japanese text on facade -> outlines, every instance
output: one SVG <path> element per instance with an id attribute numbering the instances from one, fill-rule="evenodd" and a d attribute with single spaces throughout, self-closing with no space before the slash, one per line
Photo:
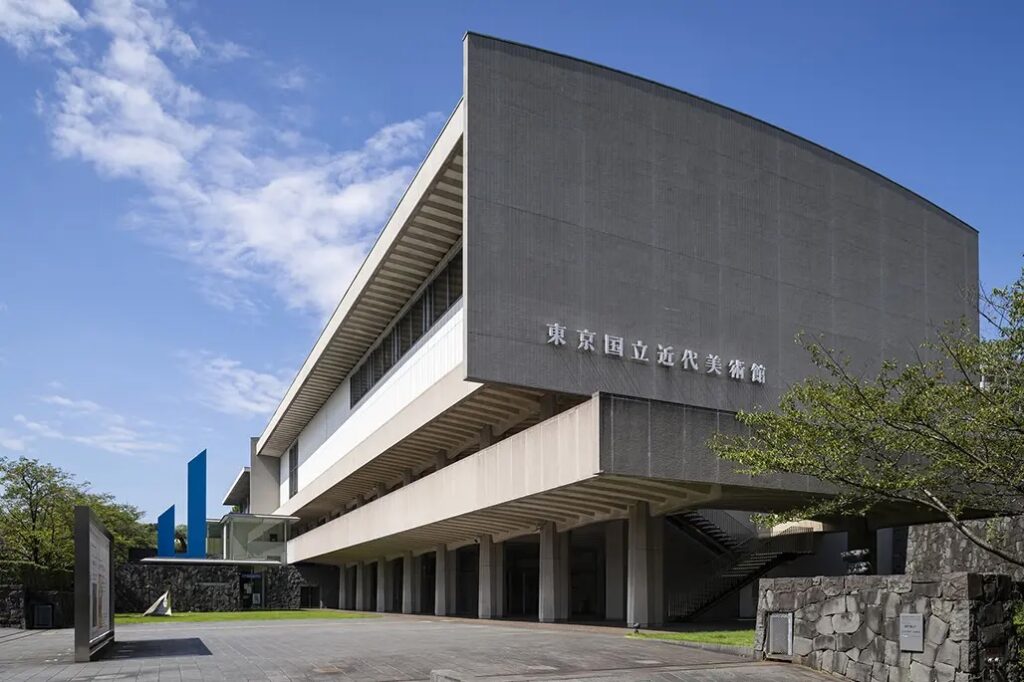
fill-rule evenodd
<path id="1" fill-rule="evenodd" d="M 651 363 L 668 368 L 679 366 L 682 370 L 702 373 L 714 376 L 724 375 L 733 380 L 764 384 L 766 380 L 766 369 L 764 364 L 734 358 L 726 360 L 719 354 L 712 353 L 702 354 L 690 348 L 677 348 L 671 345 L 655 344 L 653 348 L 641 339 L 628 340 L 623 337 L 607 334 L 599 336 L 597 332 L 586 329 L 576 330 L 574 334 L 570 334 L 568 328 L 558 322 L 547 324 L 547 343 L 557 348 L 573 345 L 578 352 L 589 353 L 602 353 L 606 356 L 623 358 L 642 363 Z"/>

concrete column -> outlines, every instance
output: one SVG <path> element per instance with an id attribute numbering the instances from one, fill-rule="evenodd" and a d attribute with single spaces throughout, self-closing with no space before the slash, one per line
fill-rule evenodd
<path id="1" fill-rule="evenodd" d="M 557 533 L 558 553 L 556 559 L 556 589 L 555 593 L 556 605 L 556 619 L 560 621 L 568 621 L 570 614 L 570 598 L 571 594 L 570 575 L 570 559 L 571 553 L 570 538 L 570 532 Z"/>
<path id="2" fill-rule="evenodd" d="M 493 618 L 503 618 L 505 614 L 505 542 L 494 543 L 494 595 Z"/>
<path id="3" fill-rule="evenodd" d="M 649 514 L 647 502 L 639 502 L 629 507 L 628 530 L 628 557 L 626 615 L 627 625 L 635 624 L 641 627 L 645 627 L 651 624 L 649 586 L 648 581 L 650 564 L 648 547 L 649 537 Z"/>
<path id="4" fill-rule="evenodd" d="M 348 568 L 343 565 L 339 567 L 339 593 L 338 608 L 342 610 L 347 610 L 353 608 L 348 602 L 347 582 Z"/>
<path id="5" fill-rule="evenodd" d="M 540 622 L 554 622 L 557 617 L 557 607 L 556 592 L 558 584 L 558 552 L 560 548 L 554 522 L 547 522 L 541 527 L 539 542 L 539 593 L 538 618 Z"/>
<path id="6" fill-rule="evenodd" d="M 605 523 L 605 619 L 613 621 L 621 621 L 625 619 L 625 597 L 624 593 L 625 577 L 625 524 L 618 519 Z"/>
<path id="7" fill-rule="evenodd" d="M 355 607 L 356 610 L 366 610 L 368 606 L 367 593 L 367 569 L 364 562 L 358 562 L 356 566 Z"/>
<path id="8" fill-rule="evenodd" d="M 413 558 L 412 553 L 407 551 L 403 556 L 402 569 L 402 613 L 409 614 L 414 612 L 414 582 Z"/>
<path id="9" fill-rule="evenodd" d="M 435 615 L 440 616 L 448 615 L 447 606 L 448 602 L 447 593 L 447 587 L 448 583 L 447 578 L 448 571 L 447 560 L 447 550 L 445 544 L 437 545 L 435 552 Z"/>
<path id="10" fill-rule="evenodd" d="M 649 613 L 651 626 L 664 624 L 666 611 L 664 593 L 664 516 L 658 516 L 649 518 L 648 526 L 649 536 L 648 548 L 649 552 L 648 556 L 649 584 L 648 592 L 650 600 L 650 608 Z"/>
<path id="11" fill-rule="evenodd" d="M 478 617 L 482 619 L 489 619 L 494 617 L 494 599 L 495 595 L 494 574 L 494 544 L 490 535 L 483 535 L 479 539 L 478 590 Z"/>
<path id="12" fill-rule="evenodd" d="M 447 610 L 450 615 L 455 615 L 457 612 L 457 580 L 458 576 L 457 565 L 457 555 L 456 551 L 452 550 L 447 552 L 447 573 L 446 577 L 447 585 Z"/>
<path id="13" fill-rule="evenodd" d="M 388 586 L 388 560 L 384 557 L 380 557 L 377 561 L 376 612 L 386 612 L 387 597 L 389 593 Z"/>
<path id="14" fill-rule="evenodd" d="M 413 575 L 412 579 L 413 595 L 413 613 L 423 613 L 423 607 L 422 572 L 422 562 L 423 560 L 421 555 L 415 555 L 412 560 L 412 571 Z"/>

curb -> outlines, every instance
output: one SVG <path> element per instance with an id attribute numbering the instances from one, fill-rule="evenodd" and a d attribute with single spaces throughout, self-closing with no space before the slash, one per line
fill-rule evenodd
<path id="1" fill-rule="evenodd" d="M 730 654 L 743 658 L 753 660 L 757 660 L 753 647 L 746 647 L 742 646 L 671 639 L 662 639 L 655 637 L 644 637 L 642 638 L 630 638 L 636 640 L 651 641 L 721 653 Z"/>

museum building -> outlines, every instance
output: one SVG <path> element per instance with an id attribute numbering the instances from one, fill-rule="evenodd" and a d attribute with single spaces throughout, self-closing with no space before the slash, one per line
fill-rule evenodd
<path id="1" fill-rule="evenodd" d="M 968 292 L 978 280 L 977 232 L 947 212 L 867 168 L 784 130 L 699 97 L 594 64 L 477 34 L 464 39 L 464 93 L 262 434 L 251 442 L 251 464 L 228 493 L 232 504 L 253 514 L 295 518 L 285 546 L 287 563 L 329 565 L 319 602 L 351 609 L 560 620 L 608 620 L 647 625 L 704 615 L 752 615 L 758 577 L 844 571 L 839 550 L 870 546 L 876 570 L 897 570 L 899 527 L 913 521 L 903 513 L 817 521 L 764 530 L 753 524 L 749 513 L 784 509 L 830 491 L 818 481 L 790 474 L 753 478 L 713 455 L 705 443 L 715 432 L 736 432 L 736 411 L 773 406 L 783 390 L 812 370 L 807 353 L 794 339 L 803 332 L 847 353 L 855 371 L 869 371 L 886 358 L 909 357 L 945 320 L 974 319 Z"/>

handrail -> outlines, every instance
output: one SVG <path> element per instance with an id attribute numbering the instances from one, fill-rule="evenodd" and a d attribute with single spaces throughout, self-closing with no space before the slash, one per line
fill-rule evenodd
<path id="1" fill-rule="evenodd" d="M 795 527 L 774 535 L 760 534 L 767 531 L 754 531 L 739 542 L 732 553 L 715 557 L 699 567 L 699 572 L 707 576 L 705 580 L 698 582 L 691 588 L 668 596 L 668 616 L 686 617 L 708 605 L 714 600 L 741 586 L 749 575 L 763 569 L 783 556 L 813 553 L 815 533 L 805 528 Z M 726 576 L 727 571 L 745 562 L 752 563 L 747 574 L 735 576 Z M 706 510 L 698 512 L 710 520 L 711 516 Z M 735 524 L 742 525 L 732 515 L 727 515 Z"/>

